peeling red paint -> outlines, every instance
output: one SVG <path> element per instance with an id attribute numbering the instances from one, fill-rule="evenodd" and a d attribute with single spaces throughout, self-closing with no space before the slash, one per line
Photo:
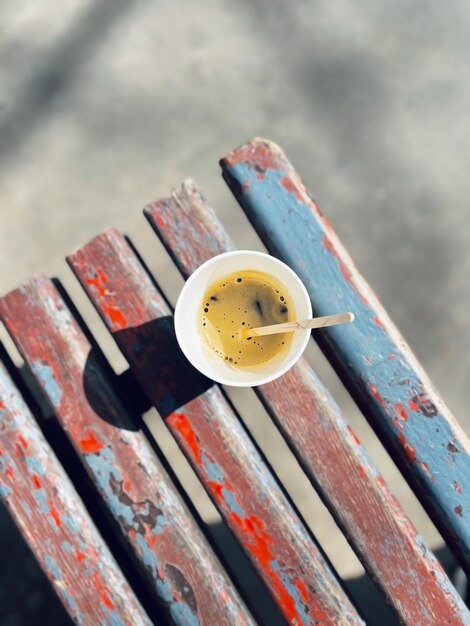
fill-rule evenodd
<path id="1" fill-rule="evenodd" d="M 202 461 L 199 443 L 197 436 L 192 427 L 189 418 L 184 414 L 175 412 L 169 416 L 168 420 L 183 438 L 191 450 L 193 456 L 196 460 L 198 465 L 200 465 Z"/>
<path id="2" fill-rule="evenodd" d="M 357 445 L 361 445 L 361 443 L 359 439 L 355 433 L 349 425 L 348 424 L 347 428 L 349 432 L 353 438 L 355 442 Z"/>
<path id="3" fill-rule="evenodd" d="M 272 582 L 274 590 L 279 600 L 281 608 L 289 623 L 294 624 L 301 624 L 303 621 L 296 608 L 294 600 L 290 594 L 284 586 L 282 579 L 279 573 L 273 569 L 273 565 L 274 555 L 272 549 L 274 543 L 272 539 L 265 530 L 263 521 L 256 516 L 252 515 L 242 518 L 233 511 L 230 516 L 240 530 L 244 545 L 249 551 L 258 561 L 261 567 L 269 576 Z M 309 599 L 309 604 L 316 612 L 319 619 L 322 614 L 321 610 L 316 606 L 312 606 L 311 593 Z M 294 583 L 297 589 L 299 584 L 304 585 L 298 578 Z M 306 591 L 305 586 L 302 591 Z"/>
<path id="4" fill-rule="evenodd" d="M 415 402 L 410 399 L 408 402 L 410 410 L 415 412 L 419 412 L 419 407 Z"/>
<path id="5" fill-rule="evenodd" d="M 223 499 L 223 493 L 222 493 L 224 486 L 214 481 L 208 481 L 208 485 L 213 492 L 215 496 L 218 501 Z"/>
<path id="6" fill-rule="evenodd" d="M 283 164 L 272 150 L 270 146 L 262 143 L 259 143 L 254 146 L 245 145 L 233 151 L 225 160 L 229 166 L 234 166 L 240 163 L 247 163 L 257 171 L 264 171 L 268 169 L 278 170 L 283 168 Z"/>
<path id="7" fill-rule="evenodd" d="M 299 592 L 304 602 L 307 603 L 309 602 L 309 596 L 307 588 L 305 584 L 300 580 L 300 579 L 296 581 L 295 585 Z"/>
<path id="8" fill-rule="evenodd" d="M 94 434 L 90 431 L 88 431 L 86 437 L 80 441 L 80 446 L 81 450 L 85 453 L 93 454 L 98 452 L 104 448 L 104 444 L 100 442 Z"/>
<path id="9" fill-rule="evenodd" d="M 323 237 L 322 242 L 323 246 L 327 249 L 330 254 L 335 257 L 338 261 L 341 273 L 344 279 L 350 283 L 352 275 L 346 264 L 340 259 L 338 254 L 334 246 L 329 237 L 325 234 Z"/>
<path id="10" fill-rule="evenodd" d="M 8 330 L 14 335 L 18 334 L 16 328 L 11 320 L 7 318 L 3 318 L 5 319 L 3 320 Z"/>
<path id="11" fill-rule="evenodd" d="M 379 393 L 376 385 L 369 383 L 369 389 L 371 393 L 378 403 L 385 408 L 386 408 L 387 405 L 385 400 Z"/>
<path id="12" fill-rule="evenodd" d="M 367 476 L 367 475 L 362 465 L 359 465 L 359 474 L 361 478 L 366 478 Z"/>
<path id="13" fill-rule="evenodd" d="M 42 487 L 41 481 L 40 480 L 37 474 L 33 474 L 32 476 L 32 480 L 34 485 L 36 489 L 41 489 Z"/>
<path id="14" fill-rule="evenodd" d="M 3 465 L 0 475 L 11 489 L 1 494 L 30 547 L 62 600 L 74 623 L 84 622 L 95 624 L 114 622 L 147 625 L 151 623 L 112 556 L 64 470 L 13 383 L 5 373 L 4 368 L 0 368 L 0 396 L 5 397 L 7 414 L 1 416 L 0 444 L 12 466 L 2 457 Z M 42 277 L 0 299 L 0 308 L 10 306 L 14 309 L 19 338 L 24 342 L 19 347 L 27 363 L 41 362 L 52 329 L 41 315 L 45 311 L 45 317 L 61 312 L 58 324 L 63 322 L 65 305 L 57 302 L 52 283 Z M 92 580 L 93 570 L 98 571 L 103 580 L 113 580 L 113 585 L 109 592 L 109 597 L 116 607 L 116 614 L 111 617 L 108 609 L 101 602 Z M 51 348 L 48 358 L 67 362 L 67 349 Z M 42 301 L 42 307 L 38 306 L 38 294 L 47 282 L 51 288 L 48 295 L 51 299 Z M 71 417 L 71 422 L 75 421 L 73 431 L 81 435 L 86 432 L 76 423 L 80 421 L 75 412 Z M 85 559 L 78 546 L 84 551 L 93 548 L 96 559 Z M 70 375 L 67 379 L 72 387 L 82 377 Z M 60 409 L 71 413 L 70 403 Z M 70 326 L 65 320 L 66 332 L 71 331 Z"/>
<path id="15" fill-rule="evenodd" d="M 378 326 L 383 329 L 385 329 L 385 328 L 384 324 L 383 324 L 378 316 L 375 316 L 373 319 L 374 323 Z"/>
<path id="16" fill-rule="evenodd" d="M 387 487 L 385 481 L 383 477 L 379 475 L 378 477 L 377 475 L 377 483 L 383 488 Z"/>
<path id="17" fill-rule="evenodd" d="M 368 301 L 357 287 L 355 283 L 352 279 L 352 274 L 346 263 L 342 259 L 336 250 L 333 243 L 328 235 L 324 233 L 322 240 L 323 246 L 327 249 L 330 254 L 336 258 L 338 262 L 339 268 L 343 277 L 354 289 L 364 304 L 369 305 Z"/>
<path id="18" fill-rule="evenodd" d="M 434 478 L 430 472 L 428 464 L 424 462 L 421 462 L 420 464 L 423 470 L 428 476 L 431 480 L 434 480 Z"/>
<path id="19" fill-rule="evenodd" d="M 5 410 L 6 408 L 4 403 L 0 400 L 0 410 Z"/>
<path id="20" fill-rule="evenodd" d="M 106 290 L 101 284 L 102 281 L 99 275 L 98 276 L 91 278 L 86 278 L 85 280 L 86 284 L 90 285 L 90 286 L 94 287 L 100 296 L 101 297 L 105 297 L 106 295 Z"/>
<path id="21" fill-rule="evenodd" d="M 103 310 L 106 316 L 108 317 L 112 324 L 112 330 L 113 332 L 127 328 L 129 324 L 125 316 L 115 305 L 110 303 L 110 304 L 103 304 Z"/>
<path id="22" fill-rule="evenodd" d="M 416 446 L 413 446 L 408 443 L 403 433 L 399 433 L 399 434 L 398 438 L 410 460 L 414 462 L 416 461 Z"/>
<path id="23" fill-rule="evenodd" d="M 317 587 L 318 582 L 317 569 L 322 569 L 322 565 L 309 560 L 309 554 L 301 561 L 296 553 L 302 548 L 289 545 L 279 530 L 287 528 L 283 522 L 278 522 L 279 509 L 266 505 L 267 494 L 259 488 L 265 485 L 258 478 L 256 471 L 251 472 L 244 467 L 243 460 L 231 455 L 238 449 L 227 440 L 227 454 L 220 445 L 229 429 L 228 411 L 232 417 L 230 407 L 224 410 L 224 405 L 217 392 L 214 399 L 211 393 L 202 395 L 193 401 L 181 412 L 177 411 L 166 417 L 166 422 L 214 500 L 220 502 L 219 509 L 245 548 L 285 616 L 290 618 L 289 623 L 307 624 L 316 615 L 312 607 L 309 621 L 304 618 L 297 582 L 299 578 L 309 596 L 308 606 L 319 603 L 331 619 L 330 611 L 334 612 L 341 593 L 337 591 L 334 581 L 328 581 L 328 590 Z M 89 259 L 102 258 L 109 279 L 107 299 L 112 294 L 113 299 L 121 308 L 128 319 L 137 314 L 135 307 L 136 301 L 151 319 L 160 317 L 165 311 L 160 304 L 153 306 L 153 293 L 137 275 L 131 277 L 129 289 L 132 293 L 127 306 L 127 292 L 122 286 L 127 264 L 120 260 L 126 255 L 116 252 L 126 249 L 116 237 L 105 236 L 94 241 L 86 252 Z M 146 387 L 151 378 L 145 371 L 146 364 L 135 359 L 129 345 L 122 339 L 122 345 L 132 367 Z M 103 313 L 103 302 L 92 288 L 88 290 L 99 310 Z M 240 512 L 234 501 L 235 491 L 244 495 Z M 224 480 L 227 473 L 232 478 L 234 487 Z M 169 210 L 165 215 L 166 222 L 172 216 Z M 298 536 L 296 532 L 288 533 L 288 537 Z M 302 553 L 308 552 L 310 546 L 306 546 Z M 220 419 L 220 425 L 215 423 L 214 418 Z M 133 486 L 137 491 L 137 484 L 133 482 Z M 245 494 L 252 495 L 250 501 Z M 221 470 L 223 478 L 217 475 Z M 213 468 L 213 474 L 209 470 L 209 466 Z M 305 562 L 305 572 L 301 568 Z M 290 585 L 286 584 L 287 577 Z"/>
<path id="24" fill-rule="evenodd" d="M 78 563 L 82 563 L 83 562 L 85 558 L 85 554 L 82 552 L 77 548 L 75 551 L 75 553 L 76 559 Z"/>
<path id="25" fill-rule="evenodd" d="M 398 402 L 393 405 L 394 407 L 394 413 L 395 417 L 397 420 L 401 420 L 408 421 L 409 418 L 404 406 L 402 402 Z"/>
<path id="26" fill-rule="evenodd" d="M 155 212 L 155 218 L 157 222 L 160 227 L 165 227 L 165 223 L 160 214 L 156 211 Z"/>
<path id="27" fill-rule="evenodd" d="M 299 185 L 293 180 L 291 176 L 287 174 L 279 180 L 280 184 L 290 193 L 293 193 L 298 201 L 305 204 L 303 193 L 303 189 L 299 188 Z"/>
<path id="28" fill-rule="evenodd" d="M 101 268 L 97 268 L 96 271 L 97 274 L 102 283 L 104 284 L 108 283 L 107 278 L 104 272 Z"/>
<path id="29" fill-rule="evenodd" d="M 25 451 L 29 450 L 28 449 L 28 443 L 20 433 L 17 433 L 17 437 Z"/>
<path id="30" fill-rule="evenodd" d="M 230 517 L 240 531 L 240 539 L 250 553 L 256 558 L 264 572 L 269 576 L 276 594 L 280 601 L 280 605 L 289 622 L 293 624 L 304 623 L 297 611 L 294 600 L 286 589 L 279 573 L 273 569 L 274 554 L 272 549 L 274 544 L 273 540 L 265 530 L 264 522 L 255 515 L 249 515 L 243 518 L 231 510 Z M 207 481 L 218 501 L 224 500 L 223 491 L 224 487 L 233 493 L 240 504 L 234 488 L 228 481 L 224 486 L 214 481 Z M 307 604 L 312 604 L 307 589 L 302 580 L 298 579 L 293 582 L 301 594 L 303 601 Z M 322 613 L 317 607 L 317 613 Z"/>
<path id="31" fill-rule="evenodd" d="M 458 493 L 462 493 L 462 489 L 458 482 L 455 479 L 453 483 L 453 487 Z"/>
<path id="32" fill-rule="evenodd" d="M 55 523 L 57 527 L 61 527 L 61 523 L 60 514 L 55 507 L 52 501 L 53 500 L 48 500 L 47 503 L 49 507 L 49 515 L 51 516 Z"/>
<path id="33" fill-rule="evenodd" d="M 389 503 L 386 488 L 380 488 L 374 471 L 361 456 L 361 450 L 352 446 L 352 440 L 346 434 L 342 421 L 338 427 L 337 413 L 333 401 L 329 420 L 330 428 L 320 435 L 313 436 L 315 420 L 308 419 L 308 389 L 299 390 L 303 382 L 300 376 L 291 387 L 295 390 L 289 395 L 284 384 L 277 385 L 277 399 L 275 394 L 276 384 L 267 387 L 266 393 L 261 389 L 262 396 L 277 414 L 277 424 L 281 424 L 285 436 L 284 426 L 286 421 L 291 428 L 287 428 L 289 443 L 293 441 L 297 456 L 303 460 L 312 474 L 325 484 L 330 497 L 328 504 L 335 511 L 348 531 L 355 548 L 364 558 L 366 566 L 388 595 L 388 599 L 400 615 L 402 622 L 410 624 L 427 623 L 430 614 L 437 624 L 454 621 L 451 592 L 445 588 L 446 583 L 452 589 L 433 562 L 414 539 L 415 531 L 412 526 L 408 527 L 406 516 L 390 495 Z M 203 259 L 204 254 L 212 256 L 211 247 L 213 243 L 212 218 L 209 212 L 202 216 L 198 211 L 197 220 L 192 218 L 190 223 L 195 232 L 193 236 L 186 238 L 184 252 L 181 252 L 183 237 L 178 226 L 178 220 L 169 214 L 169 230 L 173 230 L 172 239 L 167 238 L 166 243 L 186 273 L 190 274 Z M 283 210 L 288 210 L 289 198 L 278 185 L 278 191 L 269 189 L 267 183 L 257 184 L 256 171 L 250 170 L 252 187 L 257 189 L 246 200 L 246 191 L 239 196 L 249 204 L 258 190 L 265 193 L 266 202 L 271 201 L 270 194 L 274 192 L 286 202 Z M 393 401 L 400 398 L 404 403 L 404 408 L 408 409 L 407 399 L 387 392 L 385 386 L 379 390 L 391 401 L 377 397 L 372 401 L 382 403 L 388 417 L 393 417 Z M 369 474 L 369 482 L 356 480 L 360 485 L 353 484 L 358 475 L 355 471 L 349 488 L 344 488 L 350 467 L 358 466 L 361 461 Z M 329 473 L 330 464 L 325 462 L 323 469 L 322 460 L 332 458 L 335 453 L 340 460 L 347 456 L 347 462 L 342 463 L 341 469 L 334 464 L 334 469 Z M 385 334 L 371 321 L 378 312 L 370 310 L 368 315 L 370 330 L 381 336 Z M 233 173 L 233 181 L 243 184 L 248 166 Z M 331 259 L 324 249 L 326 268 L 336 267 L 336 260 Z M 299 434 L 298 415 L 307 415 L 304 419 L 308 423 Z M 337 246 L 337 253 L 349 265 L 347 253 L 343 257 L 343 247 Z M 284 167 L 276 179 L 288 172 L 293 176 L 291 167 Z M 307 449 L 308 444 L 311 440 L 324 442 L 320 447 L 313 445 Z M 216 239 L 221 252 L 225 252 L 224 242 Z M 382 355 L 387 358 L 394 350 L 391 346 Z M 383 550 L 385 535 L 390 550 Z M 269 211 L 267 211 L 265 226 L 269 229 Z M 362 289 L 363 284 L 358 277 L 355 284 Z M 374 383 L 374 371 L 366 383 Z M 331 241 L 336 245 L 337 239 L 331 233 Z M 388 323 L 385 315 L 380 314 L 384 324 Z M 289 404 L 297 401 L 296 411 Z M 312 208 L 312 215 L 318 210 L 316 206 Z M 393 366 L 390 360 L 384 368 Z M 268 530 L 267 518 L 262 516 Z M 321 221 L 326 231 L 326 220 Z M 394 363 L 402 358 L 399 353 Z M 202 440 L 203 432 L 202 428 L 199 432 Z M 378 406 L 370 407 L 377 412 Z M 400 425 L 409 423 L 400 420 Z M 410 413 L 410 420 L 416 415 Z M 272 209 L 277 209 L 275 201 Z M 304 461 L 307 457 L 311 465 Z M 351 466 L 351 458 L 356 462 Z M 303 257 L 297 256 L 297 262 Z M 356 506 L 360 502 L 365 506 Z M 287 419 L 292 413 L 292 420 Z M 308 456 L 311 452 L 311 462 Z"/>
<path id="34" fill-rule="evenodd" d="M 142 321 L 146 320 L 145 319 L 144 315 L 141 309 L 138 305 L 135 305 L 135 310 L 137 314 Z"/>
<path id="35" fill-rule="evenodd" d="M 93 574 L 93 579 L 98 590 L 100 594 L 101 599 L 105 607 L 112 611 L 115 609 L 114 605 L 109 597 L 108 593 L 99 576 L 96 570 Z"/>
<path id="36" fill-rule="evenodd" d="M 330 221 L 322 212 L 319 206 L 312 200 L 312 209 L 313 213 L 317 215 L 322 223 L 323 226 L 326 232 L 333 232 L 333 227 Z"/>

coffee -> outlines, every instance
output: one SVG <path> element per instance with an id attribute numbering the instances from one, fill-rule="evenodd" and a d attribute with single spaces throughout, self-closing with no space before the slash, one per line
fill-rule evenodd
<path id="1" fill-rule="evenodd" d="M 247 328 L 253 328 L 286 322 L 295 319 L 295 312 L 288 294 L 282 284 L 271 276 L 257 270 L 244 270 L 227 276 L 216 281 L 205 293 L 201 308 L 200 319 L 201 334 L 207 346 L 231 366 L 242 368 L 257 366 L 267 362 L 288 348 L 292 340 L 292 333 L 282 333 L 259 337 L 243 338 L 242 331 Z"/>

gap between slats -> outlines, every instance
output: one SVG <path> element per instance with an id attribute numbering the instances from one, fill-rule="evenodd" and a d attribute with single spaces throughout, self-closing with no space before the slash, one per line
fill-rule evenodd
<path id="1" fill-rule="evenodd" d="M 244 422 L 280 478 L 286 489 L 342 578 L 354 577 L 364 575 L 364 569 L 303 472 L 281 436 L 252 390 L 248 389 L 242 390 L 231 388 L 224 388 L 238 409 Z M 424 539 L 434 549 L 443 545 L 444 541 L 398 470 L 385 449 L 362 415 L 328 361 L 314 342 L 310 341 L 306 353 L 307 359 L 339 404 L 344 414 L 370 454 L 393 493 L 398 499 Z M 181 287 L 175 289 L 173 285 L 170 293 L 166 293 L 160 278 L 158 261 L 153 254 L 152 241 L 147 236 L 142 240 L 138 239 L 133 241 L 148 268 L 174 307 Z M 161 246 L 158 238 L 152 234 L 155 248 Z M 251 226 L 253 243 L 257 237 Z M 265 250 L 260 242 L 256 249 Z"/>

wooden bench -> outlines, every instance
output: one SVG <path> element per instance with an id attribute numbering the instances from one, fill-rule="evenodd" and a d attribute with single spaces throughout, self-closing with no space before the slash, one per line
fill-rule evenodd
<path id="1" fill-rule="evenodd" d="M 56 281 L 40 276 L 0 298 L 0 316 L 97 493 L 111 530 L 124 547 L 138 577 L 125 576 L 108 546 L 109 538 L 100 533 L 57 456 L 63 457 L 37 425 L 34 407 L 6 355 L 0 370 L 0 494 L 72 618 L 79 624 L 162 624 L 220 626 L 267 623 L 261 606 L 253 613 L 240 593 L 240 585 L 200 527 L 198 517 L 129 401 L 64 291 Z M 156 408 L 287 623 L 294 625 L 333 624 L 363 624 L 363 607 L 354 606 L 337 575 L 244 426 L 223 389 L 195 372 L 175 345 L 171 307 L 127 239 L 114 229 L 104 232 L 68 258 L 68 262 L 122 352 L 148 403 Z M 222 163 L 223 176 L 270 252 L 290 265 L 302 278 L 311 296 L 315 316 L 348 309 L 356 314 L 354 325 L 327 329 L 314 336 L 466 571 L 470 563 L 470 464 L 468 440 L 437 393 L 281 150 L 269 141 L 255 140 L 233 151 Z M 333 398 L 303 359 L 282 378 L 254 390 L 369 574 L 401 621 L 411 626 L 470 624 L 470 614 L 442 568 L 388 488 Z M 193 182 L 187 181 L 169 197 L 149 205 L 144 213 L 184 278 L 210 257 L 235 248 L 228 234 Z"/>

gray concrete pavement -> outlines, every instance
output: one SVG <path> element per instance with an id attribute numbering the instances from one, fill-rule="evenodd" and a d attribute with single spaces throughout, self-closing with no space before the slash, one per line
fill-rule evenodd
<path id="1" fill-rule="evenodd" d="M 467 202 L 470 195 L 470 82 L 467 77 L 470 52 L 470 10 L 463 0 L 443 4 L 433 0 L 426 5 L 408 0 L 383 3 L 321 0 L 285 2 L 279 0 L 189 1 L 68 0 L 59 6 L 51 0 L 17 2 L 4 0 L 0 7 L 0 261 L 0 289 L 3 293 L 37 272 L 61 275 L 118 370 L 125 366 L 65 266 L 64 256 L 103 229 L 115 225 L 131 235 L 172 300 L 182 283 L 139 212 L 147 202 L 165 194 L 188 175 L 197 180 L 239 245 L 258 248 L 259 242 L 220 178 L 217 159 L 255 134 L 271 138 L 284 147 L 354 257 L 459 420 L 468 431 L 470 333 L 467 316 L 470 308 L 470 214 Z M 343 576 L 359 575 L 361 567 L 326 514 L 250 392 L 237 391 L 232 394 L 276 469 L 290 485 L 297 503 Z M 309 357 L 332 389 L 422 533 L 435 547 L 441 540 L 321 356 L 312 348 Z M 180 457 L 154 416 L 148 417 L 172 460 Z M 208 520 L 216 520 L 215 512 L 199 490 L 198 505 Z M 188 471 L 182 470 L 184 481 L 197 491 L 197 483 Z"/>

